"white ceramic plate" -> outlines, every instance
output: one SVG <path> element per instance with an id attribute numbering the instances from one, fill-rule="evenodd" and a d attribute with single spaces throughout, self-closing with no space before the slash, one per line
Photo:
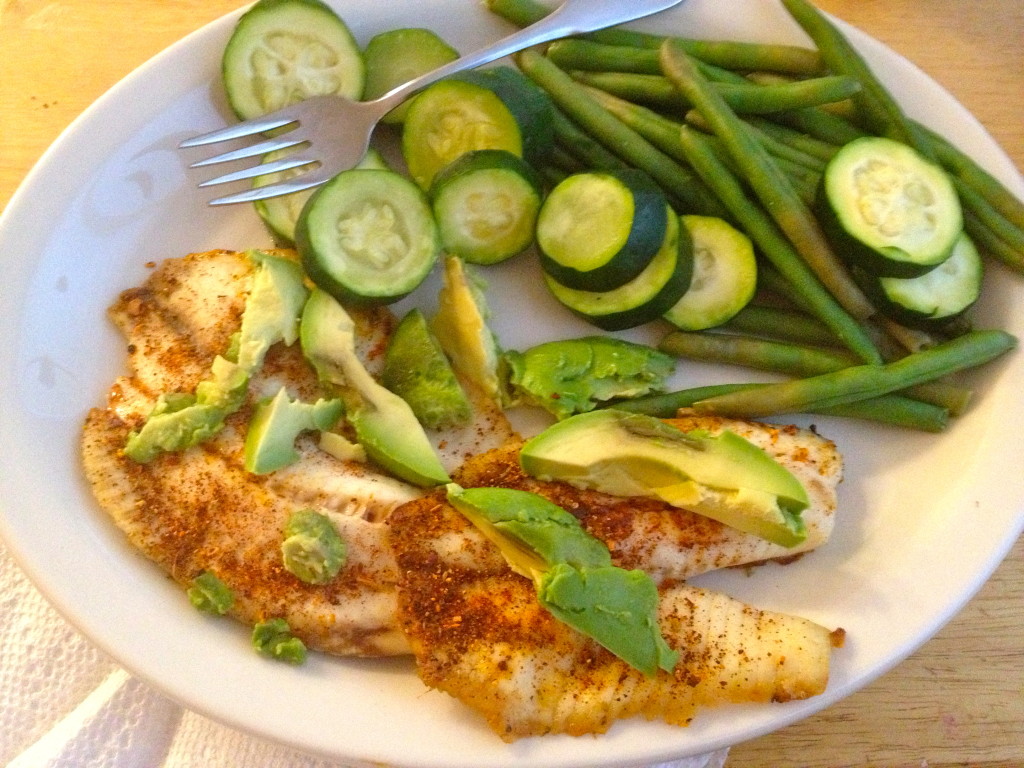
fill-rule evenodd
<path id="1" fill-rule="evenodd" d="M 8 360 L 0 369 L 0 528 L 11 551 L 45 595 L 84 633 L 133 672 L 195 710 L 237 727 L 324 755 L 363 764 L 451 768 L 497 766 L 626 766 L 661 761 L 727 746 L 789 724 L 842 698 L 905 658 L 959 610 L 991 573 L 1024 526 L 1024 476 L 1019 467 L 1019 437 L 1024 427 L 1024 360 L 1012 354 L 978 375 L 976 406 L 943 436 L 925 435 L 817 418 L 818 429 L 837 441 L 849 461 L 835 537 L 826 547 L 792 565 L 706 576 L 700 581 L 767 608 L 792 612 L 849 631 L 826 694 L 809 701 L 783 705 L 731 707 L 703 713 L 688 729 L 638 721 L 620 723 L 601 738 L 544 737 L 506 746 L 455 701 L 421 686 L 410 662 L 331 659 L 316 655 L 302 669 L 269 662 L 251 652 L 245 628 L 199 615 L 155 568 L 134 554 L 93 503 L 78 471 L 78 429 L 87 408 L 103 403 L 108 384 L 123 371 L 125 352 L 103 313 L 119 291 L 145 279 L 146 263 L 217 247 L 239 249 L 270 244 L 251 208 L 209 209 L 176 145 L 185 137 L 220 126 L 227 118 L 217 78 L 219 56 L 235 17 L 212 24 L 163 53 L 113 89 L 72 125 L 35 168 L 5 212 L 0 233 L 4 270 L 0 323 Z M 850 33 L 911 113 L 952 138 L 1022 195 L 1022 179 L 982 128 L 950 96 L 906 61 L 861 34 Z M 411 0 L 401 3 L 348 0 L 338 5 L 361 42 L 384 28 L 420 25 L 437 29 L 464 51 L 482 44 L 509 30 L 472 0 Z M 700 37 L 806 42 L 777 4 L 766 0 L 691 0 L 681 8 L 642 26 Z M 521 348 L 540 340 L 591 331 L 555 308 L 521 263 L 488 273 L 497 331 L 505 347 Z M 1020 285 L 992 270 L 979 322 L 1024 335 L 1024 317 L 1010 293 Z M 742 378 L 748 373 L 682 365 L 686 384 Z"/>

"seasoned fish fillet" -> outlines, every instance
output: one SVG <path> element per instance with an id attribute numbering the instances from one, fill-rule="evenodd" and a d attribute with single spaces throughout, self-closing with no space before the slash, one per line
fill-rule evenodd
<path id="1" fill-rule="evenodd" d="M 205 569 L 216 573 L 237 595 L 233 615 L 247 623 L 278 616 L 286 618 L 295 634 L 311 647 L 336 654 L 381 655 L 408 653 L 408 645 L 396 624 L 395 563 L 386 542 L 384 522 L 394 508 L 421 495 L 422 491 L 362 463 L 340 461 L 318 449 L 310 436 L 299 438 L 300 462 L 266 476 L 254 476 L 243 470 L 243 440 L 254 402 L 286 385 L 291 396 L 310 401 L 322 396 L 316 377 L 297 346 L 274 345 L 250 386 L 249 401 L 213 440 L 182 453 L 164 455 L 142 466 L 121 453 L 129 432 L 141 425 L 161 392 L 191 391 L 209 372 L 214 357 L 227 349 L 231 335 L 238 329 L 253 276 L 253 265 L 243 253 L 215 251 L 163 262 L 142 286 L 124 292 L 110 309 L 110 316 L 126 340 L 131 374 L 115 381 L 105 409 L 93 409 L 85 420 L 81 444 L 84 473 L 97 500 L 134 546 L 184 586 Z M 311 506 L 329 515 L 348 545 L 349 561 L 335 579 L 323 586 L 305 585 L 282 567 L 280 548 L 285 521 L 293 511 Z M 433 435 L 446 466 L 455 467 L 469 454 L 501 444 L 512 432 L 496 406 L 479 401 L 477 417 L 470 429 Z M 352 311 L 357 329 L 357 350 L 370 372 L 378 372 L 395 320 L 387 308 Z"/>
<path id="2" fill-rule="evenodd" d="M 756 609 L 728 597 L 675 582 L 660 587 L 659 621 L 667 643 L 681 653 L 675 671 L 646 677 L 585 636 L 553 618 L 538 602 L 532 581 L 511 572 L 496 548 L 444 500 L 439 492 L 401 506 L 389 519 L 390 539 L 401 572 L 399 598 L 402 627 L 412 644 L 421 678 L 427 685 L 445 691 L 480 713 L 504 741 L 550 733 L 577 735 L 605 732 L 615 720 L 639 715 L 685 726 L 700 707 L 735 702 L 770 702 L 805 698 L 823 692 L 827 683 L 831 649 L 843 636 L 804 619 Z"/>
<path id="3" fill-rule="evenodd" d="M 727 428 L 753 442 L 790 470 L 805 485 L 811 505 L 802 514 L 808 532 L 805 541 L 794 547 L 784 547 L 697 514 L 652 499 L 622 498 L 594 491 L 582 490 L 560 482 L 545 482 L 526 476 L 519 467 L 518 454 L 521 443 L 511 442 L 498 449 L 471 458 L 457 473 L 456 479 L 462 487 L 501 486 L 536 492 L 574 514 L 588 531 L 608 545 L 616 566 L 647 571 L 657 583 L 685 579 L 714 569 L 791 557 L 819 546 L 827 540 L 833 528 L 837 487 L 842 480 L 843 461 L 834 444 L 810 430 L 716 417 L 683 415 L 667 421 L 685 430 L 703 429 L 716 434 Z"/>

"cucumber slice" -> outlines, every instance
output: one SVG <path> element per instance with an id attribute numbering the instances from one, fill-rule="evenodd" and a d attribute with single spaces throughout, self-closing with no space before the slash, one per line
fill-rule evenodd
<path id="1" fill-rule="evenodd" d="M 315 191 L 314 188 L 286 195 L 255 201 L 254 208 L 265 224 L 277 244 L 283 247 L 290 247 L 294 245 L 296 223 L 305 204 Z M 307 169 L 299 168 L 257 177 L 252 186 L 259 187 L 277 183 L 302 174 Z M 383 157 L 377 150 L 371 148 L 356 167 L 362 169 L 389 169 Z M 269 153 L 263 157 L 263 162 L 268 162 L 285 156 L 295 150 L 290 149 Z"/>
<path id="2" fill-rule="evenodd" d="M 377 35 L 370 40 L 364 51 L 366 70 L 366 80 L 363 97 L 368 100 L 376 99 L 399 86 L 458 58 L 458 52 L 434 32 L 424 28 L 405 28 L 389 30 Z M 407 101 L 390 112 L 382 120 L 387 123 L 402 123 L 410 105 Z"/>
<path id="3" fill-rule="evenodd" d="M 470 263 L 487 265 L 500 262 L 527 249 L 533 243 L 536 218 L 541 205 L 541 182 L 535 171 L 521 158 L 504 150 L 477 150 L 464 155 L 435 175 L 430 193 L 443 247 L 449 253 L 460 256 Z"/>
<path id="4" fill-rule="evenodd" d="M 429 189 L 435 174 L 467 152 L 483 149 L 502 149 L 522 157 L 523 140 L 519 125 L 510 110 L 494 92 L 482 86 L 462 80 L 443 80 L 421 91 L 411 102 L 402 130 L 402 150 L 410 175 L 422 189 Z"/>
<path id="5" fill-rule="evenodd" d="M 939 327 L 960 316 L 974 304 L 980 294 L 983 275 L 983 262 L 976 247 L 969 237 L 962 234 L 958 239 L 950 257 L 937 267 L 925 274 L 914 278 L 880 277 L 867 292 L 873 297 L 881 312 L 909 326 L 928 329 Z"/>
<path id="6" fill-rule="evenodd" d="M 316 95 L 335 94 L 357 99 L 362 96 L 365 79 L 365 67 L 361 52 L 345 22 L 328 6 L 319 0 L 259 0 L 239 19 L 222 56 L 222 76 L 230 106 L 239 118 L 244 120 L 264 114 Z"/>
<path id="7" fill-rule="evenodd" d="M 720 218 L 703 216 L 689 215 L 681 217 L 682 222 L 691 235 L 694 253 L 694 269 L 690 287 L 680 300 L 664 315 L 666 319 L 681 330 L 696 331 L 718 326 L 735 316 L 752 298 L 756 290 L 757 268 L 753 245 L 748 237 Z"/>
<path id="8" fill-rule="evenodd" d="M 667 220 L 665 196 L 643 172 L 631 169 L 619 171 L 577 173 L 566 178 L 550 192 L 541 209 L 536 225 L 541 267 L 562 286 L 587 291 L 606 291 L 622 286 L 635 278 L 644 270 L 661 247 L 666 235 Z"/>
<path id="9" fill-rule="evenodd" d="M 516 68 L 507 66 L 496 66 L 468 71 L 455 75 L 453 79 L 463 80 L 485 87 L 495 93 L 509 109 L 519 126 L 523 144 L 523 157 L 530 163 L 539 167 L 549 156 L 554 146 L 554 104 L 546 92 Z"/>
<path id="10" fill-rule="evenodd" d="M 865 137 L 851 142 L 838 151 L 826 167 L 818 195 L 817 208 L 826 231 L 838 250 L 859 266 L 877 275 L 901 277 L 911 277 L 925 273 L 948 257 L 963 228 L 962 212 L 956 191 L 948 175 L 908 146 L 887 138 Z"/>
<path id="11" fill-rule="evenodd" d="M 667 230 L 662 246 L 646 268 L 633 280 L 618 288 L 603 292 L 582 291 L 562 285 L 545 273 L 545 281 L 552 294 L 575 314 L 601 329 L 609 331 L 625 330 L 659 318 L 680 299 L 690 284 L 693 266 L 693 252 L 690 236 L 678 217 L 666 207 L 669 213 Z"/>
<path id="12" fill-rule="evenodd" d="M 304 207 L 296 226 L 296 244 L 307 274 L 319 286 L 340 301 L 391 303 L 403 297 L 421 283 L 436 262 L 441 247 L 437 229 L 426 195 L 404 176 L 389 170 L 355 169 L 340 174 L 317 190 Z"/>

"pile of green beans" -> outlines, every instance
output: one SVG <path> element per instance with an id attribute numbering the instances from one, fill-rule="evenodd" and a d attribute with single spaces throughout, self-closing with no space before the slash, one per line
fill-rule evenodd
<path id="1" fill-rule="evenodd" d="M 1024 274 L 1024 203 L 947 139 L 908 117 L 839 29 L 808 0 L 782 0 L 782 5 L 813 42 L 813 47 L 671 37 L 611 28 L 523 52 L 515 58 L 521 71 L 548 93 L 556 106 L 555 127 L 557 150 L 544 174 L 553 181 L 575 171 L 633 166 L 648 172 L 680 213 L 720 216 L 746 232 L 759 252 L 759 298 L 723 327 L 698 333 L 670 332 L 660 349 L 680 357 L 770 371 L 787 378 L 782 382 L 725 384 L 647 397 L 615 405 L 665 417 L 680 409 L 747 418 L 802 412 L 870 419 L 916 429 L 939 431 L 966 408 L 972 393 L 948 378 L 966 369 L 985 364 L 1016 347 L 1017 339 L 1001 330 L 975 330 L 962 322 L 937 331 L 908 328 L 880 317 L 830 245 L 812 211 L 822 173 L 830 158 L 846 143 L 866 135 L 884 136 L 910 145 L 946 170 L 960 195 L 966 231 L 984 254 Z M 535 0 L 485 0 L 491 11 L 522 27 L 551 12 Z"/>

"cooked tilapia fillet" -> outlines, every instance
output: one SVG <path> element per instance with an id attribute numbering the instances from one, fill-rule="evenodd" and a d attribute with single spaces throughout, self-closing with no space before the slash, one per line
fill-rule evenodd
<path id="1" fill-rule="evenodd" d="M 385 540 L 384 520 L 398 505 L 421 496 L 422 491 L 361 463 L 340 461 L 318 449 L 310 436 L 300 438 L 301 461 L 264 477 L 248 474 L 241 463 L 244 435 L 254 402 L 286 385 L 291 396 L 311 401 L 324 394 L 297 346 L 273 346 L 260 373 L 252 378 L 249 401 L 212 441 L 179 454 L 164 455 L 142 466 L 121 453 L 129 432 L 140 426 L 161 392 L 191 391 L 208 373 L 214 357 L 227 349 L 231 335 L 238 329 L 253 275 L 252 263 L 242 253 L 215 251 L 163 262 L 142 286 L 124 292 L 110 309 L 110 316 L 127 341 L 131 375 L 117 379 L 110 392 L 107 408 L 90 411 L 82 435 L 82 464 L 95 498 L 134 545 L 184 586 L 203 570 L 214 571 L 236 594 L 235 616 L 248 623 L 281 615 L 310 647 L 338 654 L 385 655 L 408 652 L 408 645 L 396 625 L 395 565 Z M 283 528 L 290 513 L 306 506 L 327 512 L 348 544 L 349 562 L 330 584 L 307 586 L 282 568 L 280 549 Z M 453 468 L 468 454 L 500 444 L 512 431 L 495 406 L 483 404 L 472 427 L 457 434 L 434 433 L 444 462 Z M 388 309 L 352 311 L 357 329 L 357 350 L 370 372 L 378 371 L 395 320 Z"/>
<path id="2" fill-rule="evenodd" d="M 458 472 L 455 480 L 465 487 L 502 486 L 536 492 L 576 515 L 586 530 L 607 543 L 616 566 L 647 571 L 657 583 L 684 579 L 715 569 L 791 557 L 820 546 L 828 539 L 833 528 L 837 487 L 842 478 L 843 461 L 834 443 L 807 429 L 716 417 L 685 415 L 667 421 L 685 430 L 703 429 L 716 434 L 728 428 L 753 442 L 786 467 L 804 484 L 811 504 L 802 514 L 807 530 L 806 540 L 796 547 L 784 547 L 658 500 L 617 497 L 594 491 L 582 490 L 561 482 L 545 482 L 526 476 L 519 467 L 518 454 L 521 443 L 511 442 L 498 449 L 473 457 Z"/>
<path id="3" fill-rule="evenodd" d="M 684 726 L 699 708 L 732 702 L 769 702 L 806 698 L 825 690 L 831 649 L 843 636 L 804 619 L 756 609 L 725 596 L 677 583 L 660 588 L 659 622 L 667 642 L 681 653 L 675 671 L 646 677 L 585 636 L 556 620 L 538 603 L 532 582 L 511 572 L 496 548 L 436 493 L 402 506 L 390 517 L 391 541 L 401 574 L 400 593 L 401 624 L 412 644 L 420 675 L 426 684 L 447 692 L 483 715 L 493 730 L 506 741 L 550 733 L 584 734 L 605 732 L 615 720 L 640 715 Z"/>

